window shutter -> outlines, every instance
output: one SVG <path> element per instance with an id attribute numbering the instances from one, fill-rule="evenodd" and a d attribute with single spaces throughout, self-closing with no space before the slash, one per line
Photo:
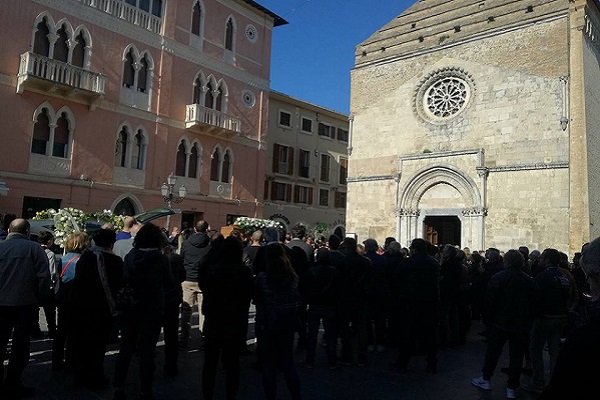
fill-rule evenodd
<path id="1" fill-rule="evenodd" d="M 307 203 L 308 205 L 312 205 L 313 203 L 313 188 L 311 187 L 309 188 L 308 189 L 308 196 Z"/>
<path id="2" fill-rule="evenodd" d="M 294 157 L 295 149 L 291 147 L 288 147 L 288 169 L 287 174 L 289 175 L 293 175 L 294 167 Z"/>
<path id="3" fill-rule="evenodd" d="M 286 184 L 286 201 L 290 202 L 292 197 L 292 185 L 290 184 Z"/>
<path id="4" fill-rule="evenodd" d="M 276 173 L 280 171 L 278 169 L 279 165 L 279 153 L 280 145 L 276 143 L 273 146 L 273 160 L 272 171 Z"/>

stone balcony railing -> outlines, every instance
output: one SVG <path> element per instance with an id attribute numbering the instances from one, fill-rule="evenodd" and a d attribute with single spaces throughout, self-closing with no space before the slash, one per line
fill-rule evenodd
<path id="1" fill-rule="evenodd" d="M 126 3 L 122 0 L 78 0 L 79 2 L 94 8 L 141 27 L 157 34 L 161 33 L 162 22 L 161 18 Z"/>
<path id="2" fill-rule="evenodd" d="M 186 106 L 186 129 L 199 128 L 203 131 L 224 136 L 232 136 L 241 133 L 241 119 L 226 114 L 217 110 L 212 109 L 196 104 Z"/>
<path id="3" fill-rule="evenodd" d="M 64 96 L 72 96 L 86 98 L 92 102 L 105 94 L 106 75 L 87 70 L 82 68 L 30 52 L 21 55 L 17 86 L 17 93 L 22 93 L 24 89 L 42 90 L 48 92 L 54 92 Z"/>

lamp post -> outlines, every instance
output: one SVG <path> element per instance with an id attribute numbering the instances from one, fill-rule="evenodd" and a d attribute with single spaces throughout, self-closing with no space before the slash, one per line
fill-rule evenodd
<path id="1" fill-rule="evenodd" d="M 176 204 L 181 203 L 187 194 L 187 190 L 183 184 L 178 188 L 178 192 L 179 196 L 175 196 L 174 191 L 174 187 L 178 178 L 171 173 L 167 178 L 167 182 L 163 183 L 161 187 L 161 192 L 164 201 L 170 209 L 172 206 L 172 204 Z M 170 228 L 170 215 L 167 215 L 166 228 L 168 232 Z"/>

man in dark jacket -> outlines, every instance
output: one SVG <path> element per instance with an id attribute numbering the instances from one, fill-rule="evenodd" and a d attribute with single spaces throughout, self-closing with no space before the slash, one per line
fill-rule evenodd
<path id="1" fill-rule="evenodd" d="M 487 327 L 487 347 L 481 377 L 472 380 L 473 385 L 486 390 L 491 390 L 491 379 L 506 342 L 509 344 L 509 366 L 507 388 L 507 399 L 516 399 L 516 392 L 519 387 L 526 340 L 524 336 L 529 334 L 532 322 L 532 313 L 531 306 L 535 293 L 535 285 L 532 278 L 523 270 L 524 258 L 518 250 L 510 250 L 505 254 L 503 262 L 506 269 L 490 277 L 485 296 L 482 316 L 483 322 Z"/>
<path id="2" fill-rule="evenodd" d="M 343 243 L 347 251 L 343 269 L 341 273 L 341 287 L 339 317 L 340 324 L 339 333 L 342 343 L 340 363 L 347 365 L 352 364 L 352 344 L 355 333 L 359 342 L 357 352 L 359 366 L 364 366 L 368 363 L 367 356 L 368 336 L 367 331 L 368 309 L 368 296 L 373 274 L 373 266 L 371 261 L 358 253 L 356 238 L 346 238 Z"/>
<path id="3" fill-rule="evenodd" d="M 440 301 L 440 290 L 439 286 L 440 274 L 440 265 L 436 259 L 429 255 L 429 243 L 422 239 L 414 239 L 410 246 L 411 257 L 404 262 L 398 264 L 392 274 L 392 283 L 396 300 L 399 323 L 398 354 L 397 360 L 392 366 L 402 371 L 406 370 L 415 348 L 421 349 L 426 355 L 427 371 L 433 373 L 437 372 L 437 344 L 438 312 Z"/>
<path id="4" fill-rule="evenodd" d="M 47 257 L 41 246 L 29 239 L 30 229 L 29 223 L 23 219 L 15 219 L 9 225 L 7 238 L 0 243 L 0 383 L 3 383 L 0 392 L 0 398 L 19 398 L 34 395 L 34 389 L 22 386 L 21 376 L 29 360 L 30 342 L 30 333 L 35 324 L 38 313 L 38 304 L 44 300 L 50 294 L 50 274 Z M 4 369 L 3 362 L 6 356 L 8 343 L 12 334 L 12 343 L 6 380 L 2 382 L 4 375 Z"/>
<path id="5" fill-rule="evenodd" d="M 208 222 L 202 220 L 197 222 L 194 229 L 195 233 L 188 238 L 182 245 L 181 254 L 183 258 L 186 272 L 186 278 L 182 285 L 183 295 L 183 299 L 181 315 L 181 334 L 180 347 L 187 348 L 190 336 L 191 320 L 194 305 L 198 304 L 199 322 L 199 327 L 202 331 L 203 317 L 201 312 L 202 302 L 202 293 L 199 286 L 198 280 L 200 275 L 198 270 L 203 267 L 203 262 L 207 257 L 211 248 L 210 243 L 210 239 L 207 233 L 209 226 Z"/>
<path id="6" fill-rule="evenodd" d="M 336 368 L 337 361 L 336 358 L 337 343 L 336 328 L 336 311 L 339 299 L 339 281 L 340 275 L 339 271 L 330 264 L 330 251 L 325 248 L 320 248 L 317 252 L 315 264 L 309 268 L 306 277 L 305 287 L 307 304 L 308 304 L 307 323 L 308 332 L 307 341 L 307 351 L 304 365 L 309 368 L 313 368 L 315 359 L 317 340 L 320 325 L 322 320 L 324 329 L 324 333 L 329 365 L 330 369 Z"/>

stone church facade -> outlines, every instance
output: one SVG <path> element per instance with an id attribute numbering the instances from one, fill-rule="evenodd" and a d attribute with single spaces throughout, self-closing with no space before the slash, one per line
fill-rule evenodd
<path id="1" fill-rule="evenodd" d="M 348 185 L 347 231 L 358 234 L 358 239 L 394 237 L 406 247 L 414 237 L 422 237 L 439 244 L 450 243 L 477 250 L 493 247 L 505 250 L 527 244 L 531 250 L 553 247 L 571 254 L 580 250 L 582 244 L 600 235 L 599 161 L 600 97 L 600 8 L 594 0 L 525 0 L 521 1 L 444 0 L 418 2 L 356 47 L 355 67 L 352 71 L 351 98 L 351 136 Z"/>

